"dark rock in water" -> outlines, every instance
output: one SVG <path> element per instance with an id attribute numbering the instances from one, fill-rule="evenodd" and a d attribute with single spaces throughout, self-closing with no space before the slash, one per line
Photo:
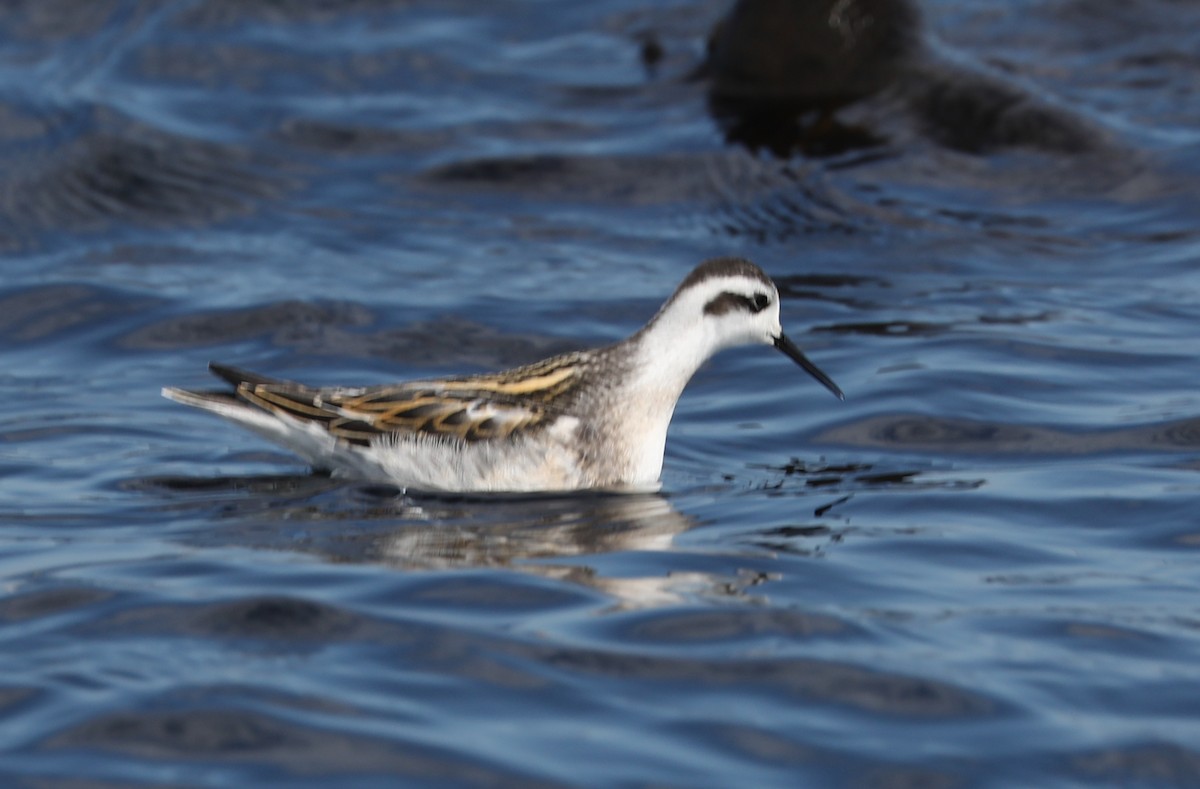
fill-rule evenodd
<path id="1" fill-rule="evenodd" d="M 886 138 L 859 124 L 849 124 L 839 121 L 830 109 L 822 107 L 813 109 L 793 102 L 780 102 L 771 104 L 735 102 L 710 96 L 710 110 L 719 123 L 728 142 L 743 145 L 752 150 L 765 150 L 784 158 L 800 152 L 813 157 L 832 156 L 851 151 L 879 146 L 886 142 Z"/>
<path id="2" fill-rule="evenodd" d="M 920 51 L 920 14 L 911 0 L 741 0 L 714 29 L 710 38 L 707 69 L 712 78 L 711 91 L 715 97 L 735 101 L 801 102 L 811 106 L 832 108 L 881 91 L 894 82 L 898 69 Z"/>
<path id="3" fill-rule="evenodd" d="M 945 65 L 931 61 L 911 68 L 902 87 L 907 106 L 930 137 L 946 147 L 970 153 L 983 154 L 1005 148 L 1029 148 L 1055 153 L 1083 153 L 1095 150 L 1103 144 L 1103 133 L 1082 118 L 1033 95 L 1020 86 L 989 75 L 953 69 Z"/>
<path id="4" fill-rule="evenodd" d="M 739 0 L 711 32 L 707 59 L 697 74 L 709 80 L 710 109 L 730 141 L 785 156 L 798 152 L 819 156 L 882 144 L 887 136 L 875 126 L 882 126 L 897 109 L 935 142 L 953 149 L 976 154 L 1017 147 L 1073 153 L 1096 149 L 1104 136 L 1085 121 L 998 76 L 937 56 L 923 40 L 920 10 L 912 0 Z M 835 116 L 842 107 L 879 97 L 875 115 L 880 122 L 843 123 Z"/>

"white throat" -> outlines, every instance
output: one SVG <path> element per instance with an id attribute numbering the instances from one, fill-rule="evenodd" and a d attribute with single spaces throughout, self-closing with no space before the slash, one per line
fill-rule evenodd
<path id="1" fill-rule="evenodd" d="M 687 310 L 685 305 L 674 303 L 664 309 L 634 339 L 636 354 L 636 367 L 631 381 L 640 391 L 657 390 L 663 397 L 671 399 L 671 408 L 697 370 L 715 353 L 721 349 L 720 339 L 707 320 L 698 322 L 695 317 L 700 308 Z"/>
<path id="2" fill-rule="evenodd" d="M 684 293 L 666 305 L 647 326 L 627 341 L 632 351 L 632 365 L 623 384 L 629 408 L 620 415 L 627 462 L 636 480 L 653 484 L 661 472 L 668 428 L 682 392 L 695 373 L 712 355 L 726 347 L 742 343 L 721 333 L 716 320 L 702 317 L 704 302 L 702 293 Z"/>

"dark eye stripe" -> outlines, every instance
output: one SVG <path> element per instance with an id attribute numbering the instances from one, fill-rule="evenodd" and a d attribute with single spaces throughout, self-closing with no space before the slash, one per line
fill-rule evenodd
<path id="1" fill-rule="evenodd" d="M 740 294 L 729 292 L 724 292 L 704 305 L 703 313 L 711 315 L 722 315 L 732 310 L 743 310 L 753 313 L 758 313 L 765 309 L 772 302 L 767 294 L 759 292 L 752 298 Z"/>

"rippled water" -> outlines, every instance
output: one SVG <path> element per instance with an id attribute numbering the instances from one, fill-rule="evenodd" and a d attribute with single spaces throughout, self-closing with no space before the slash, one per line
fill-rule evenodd
<path id="1" fill-rule="evenodd" d="M 5 786 L 518 784 L 523 785 L 1200 786 L 1200 413 L 1196 329 L 1200 322 L 1200 4 L 1183 0 L 924 2 L 929 59 L 902 72 L 892 90 L 839 111 L 844 134 L 762 139 L 721 113 L 695 75 L 724 2 L 418 2 L 38 1 L 0 9 L 0 631 L 0 776 Z M 770 350 L 724 353 L 701 371 L 681 402 L 669 436 L 662 496 L 426 498 L 324 479 L 253 436 L 159 398 L 161 385 L 206 386 L 209 358 L 313 383 L 362 383 L 501 367 L 624 336 L 640 325 L 696 261 L 729 252 L 753 258 L 779 280 L 787 329 L 848 393 L 843 405 Z M 1012 100 L 1019 110 L 980 116 L 971 108 Z"/>

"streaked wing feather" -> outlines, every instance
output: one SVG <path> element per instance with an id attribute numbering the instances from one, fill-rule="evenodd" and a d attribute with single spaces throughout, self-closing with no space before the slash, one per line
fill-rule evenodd
<path id="1" fill-rule="evenodd" d="M 266 378 L 231 368 L 216 371 L 228 380 L 237 381 L 237 395 L 267 411 L 322 425 L 328 432 L 353 444 L 368 445 L 383 436 L 423 435 L 449 438 L 470 442 L 508 438 L 518 433 L 546 426 L 559 416 L 564 399 L 578 383 L 581 355 L 568 354 L 529 366 L 499 373 L 353 389 L 318 389 Z"/>
<path id="2" fill-rule="evenodd" d="M 540 426 L 557 414 L 552 409 L 540 403 L 517 400 L 487 392 L 443 390 L 402 385 L 365 390 L 349 397 L 335 392 L 328 395 L 328 402 L 346 417 L 360 420 L 371 425 L 377 433 L 386 434 L 416 433 L 457 438 L 468 442 L 511 437 L 515 433 Z"/>

